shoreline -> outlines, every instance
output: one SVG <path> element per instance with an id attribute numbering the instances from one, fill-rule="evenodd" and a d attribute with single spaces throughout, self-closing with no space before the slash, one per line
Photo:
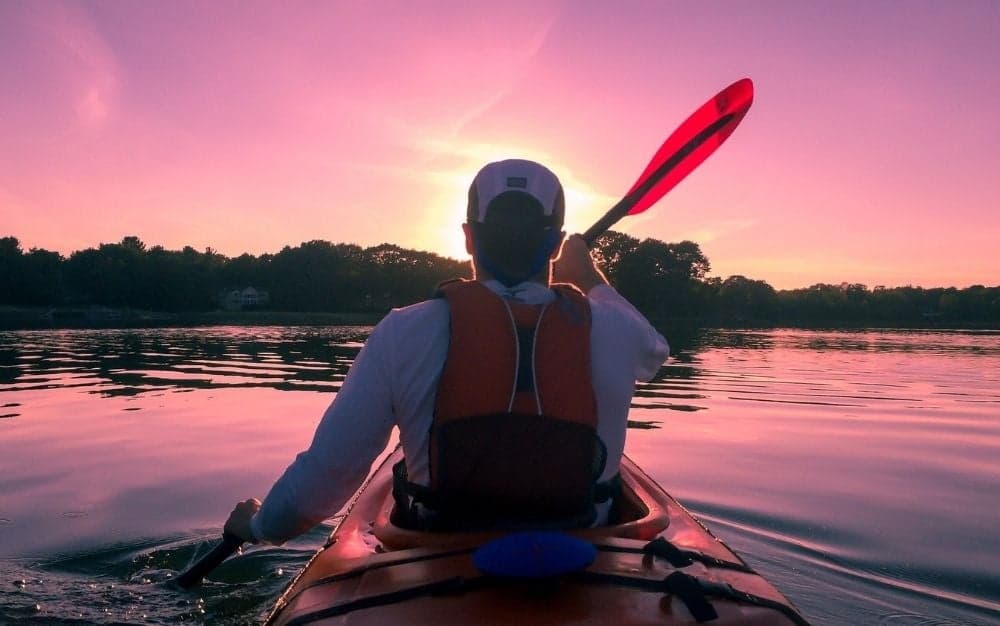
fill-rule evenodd
<path id="1" fill-rule="evenodd" d="M 263 310 L 235 311 L 168 312 L 100 307 L 28 307 L 0 306 L 0 331 L 99 329 L 130 329 L 235 326 L 374 326 L 389 312 L 298 312 Z M 712 319 L 680 318 L 652 318 L 651 322 L 657 329 L 684 333 L 699 329 L 756 330 L 792 329 L 857 331 L 868 330 L 888 330 L 969 331 L 1000 332 L 997 324 L 975 323 L 952 323 L 936 322 L 887 324 L 883 320 L 840 322 L 829 320 L 810 322 L 799 320 L 758 320 L 727 323 Z"/>
<path id="2" fill-rule="evenodd" d="M 35 330 L 169 328 L 212 326 L 373 326 L 384 317 L 387 312 L 292 312 L 263 310 L 239 311 L 167 312 L 99 307 L 0 307 L 0 331 Z"/>

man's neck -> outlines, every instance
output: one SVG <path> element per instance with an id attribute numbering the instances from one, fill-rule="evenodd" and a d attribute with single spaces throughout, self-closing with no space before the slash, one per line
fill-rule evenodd
<path id="1" fill-rule="evenodd" d="M 544 270 L 535 275 L 526 279 L 518 284 L 529 283 L 537 283 L 544 287 L 550 286 L 550 281 L 551 273 L 549 264 L 547 264 Z M 473 279 L 482 282 L 487 282 L 493 280 L 499 280 L 473 261 Z"/>
<path id="2" fill-rule="evenodd" d="M 489 290 L 502 298 L 512 301 L 530 304 L 540 304 L 550 301 L 553 296 L 552 290 L 544 284 L 536 281 L 525 281 L 509 287 L 494 279 L 483 281 L 477 281 Z"/>

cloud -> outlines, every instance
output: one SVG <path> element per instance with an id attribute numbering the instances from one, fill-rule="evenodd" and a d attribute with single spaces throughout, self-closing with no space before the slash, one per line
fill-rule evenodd
<path id="1" fill-rule="evenodd" d="M 533 5 L 506 16 L 494 16 L 489 23 L 474 21 L 461 24 L 439 25 L 432 42 L 422 41 L 420 48 L 406 51 L 409 58 L 408 70 L 389 83 L 378 81 L 378 90 L 365 92 L 372 96 L 349 102 L 338 101 L 338 106 L 391 142 L 415 149 L 429 160 L 443 153 L 426 147 L 439 138 L 452 143 L 469 128 L 500 105 L 536 67 L 536 59 L 548 40 L 551 31 L 563 9 L 560 5 Z M 434 93 L 433 99 L 420 96 L 421 92 Z"/>
<path id="2" fill-rule="evenodd" d="M 88 124 L 98 124 L 104 122 L 108 117 L 110 110 L 110 106 L 108 101 L 109 95 L 109 90 L 93 85 L 86 91 L 76 105 L 76 111 L 81 121 Z"/>
<path id="3" fill-rule="evenodd" d="M 678 234 L 678 238 L 699 242 L 701 244 L 707 243 L 751 228 L 757 224 L 758 220 L 754 219 L 736 219 L 732 220 L 723 220 L 682 232 Z"/>
<path id="4" fill-rule="evenodd" d="M 540 22 L 539 26 L 522 46 L 517 48 L 496 63 L 501 78 L 497 82 L 498 86 L 491 91 L 457 119 L 452 129 L 451 136 L 456 136 L 464 130 L 466 126 L 490 111 L 508 94 L 521 77 L 547 41 L 550 32 L 557 19 L 557 15 L 552 15 Z M 488 69 L 484 74 L 494 79 L 499 73 Z"/>
<path id="5" fill-rule="evenodd" d="M 79 122 L 86 126 L 100 125 L 109 119 L 114 109 L 119 89 L 121 70 L 113 50 L 99 30 L 86 5 L 67 3 L 24 4 L 24 20 L 33 37 L 47 50 L 48 65 L 43 68 L 44 75 L 39 77 L 59 84 Z"/>

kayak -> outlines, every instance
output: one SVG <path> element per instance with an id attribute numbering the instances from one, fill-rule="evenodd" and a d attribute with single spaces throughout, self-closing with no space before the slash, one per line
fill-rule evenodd
<path id="1" fill-rule="evenodd" d="M 357 494 L 326 546 L 315 555 L 279 599 L 266 622 L 271 625 L 456 624 L 656 624 L 771 625 L 808 623 L 785 597 L 715 536 L 627 457 L 621 461 L 621 495 L 615 499 L 609 526 L 545 533 L 520 533 L 526 540 L 496 532 L 422 532 L 393 524 L 392 465 L 403 458 L 399 447 L 377 468 Z M 566 559 L 561 544 L 583 545 L 592 554 L 566 571 L 533 573 L 497 571 L 482 564 L 491 553 L 501 561 L 520 558 L 517 550 L 501 543 L 512 539 L 527 543 L 529 559 L 550 554 L 557 561 Z"/>

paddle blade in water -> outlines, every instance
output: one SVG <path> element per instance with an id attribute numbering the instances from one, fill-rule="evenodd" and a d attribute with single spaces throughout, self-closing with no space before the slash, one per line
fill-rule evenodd
<path id="1" fill-rule="evenodd" d="M 725 88 L 697 110 L 669 136 L 656 153 L 645 170 L 625 196 L 635 203 L 626 214 L 633 215 L 645 211 L 688 175 L 725 141 L 747 113 L 753 101 L 753 82 L 748 78 L 744 78 Z"/>
<path id="2" fill-rule="evenodd" d="M 175 581 L 183 590 L 199 585 L 204 577 L 217 567 L 227 558 L 239 549 L 244 542 L 239 537 L 224 532 L 222 541 L 207 554 L 187 570 L 178 576 Z"/>

